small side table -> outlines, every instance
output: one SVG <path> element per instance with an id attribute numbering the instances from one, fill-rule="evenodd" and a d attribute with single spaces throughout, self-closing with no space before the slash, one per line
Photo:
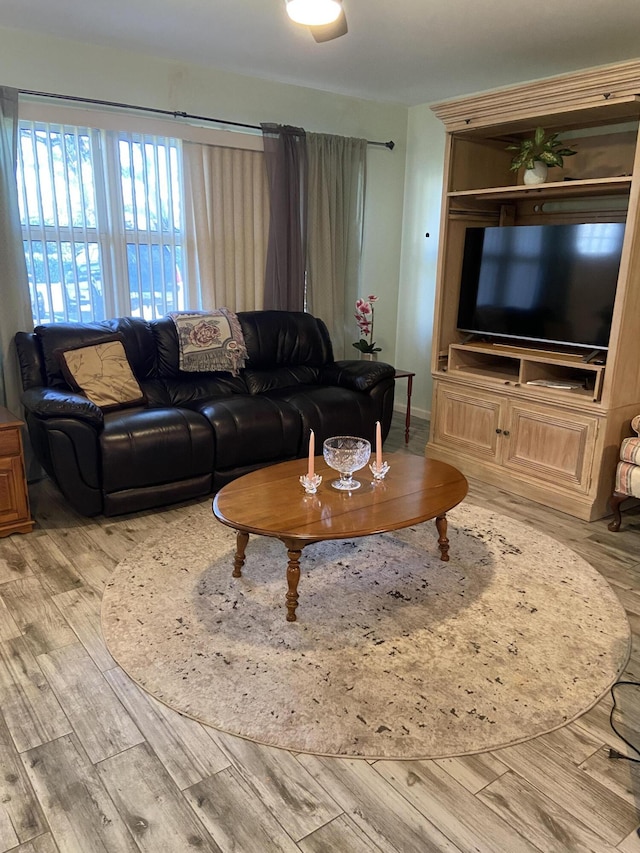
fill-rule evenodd
<path id="1" fill-rule="evenodd" d="M 0 406 L 0 538 L 17 532 L 28 533 L 33 529 L 34 523 L 30 516 L 21 431 L 24 424 L 7 409 Z"/>
<path id="2" fill-rule="evenodd" d="M 408 444 L 409 440 L 411 416 L 411 401 L 413 377 L 415 376 L 415 372 L 408 371 L 399 369 L 395 369 L 395 379 L 407 378 L 407 398 L 406 407 L 405 430 L 405 444 Z"/>

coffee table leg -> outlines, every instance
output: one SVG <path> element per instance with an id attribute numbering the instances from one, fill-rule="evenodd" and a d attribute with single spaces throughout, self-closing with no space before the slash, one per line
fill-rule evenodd
<path id="1" fill-rule="evenodd" d="M 446 535 L 447 531 L 447 522 L 446 515 L 443 515 L 436 518 L 435 522 L 439 536 L 438 544 L 441 554 L 441 561 L 449 561 L 449 541 Z"/>
<path id="2" fill-rule="evenodd" d="M 286 620 L 290 622 L 295 622 L 297 617 L 295 612 L 298 604 L 298 594 L 297 589 L 300 576 L 300 565 L 299 563 L 302 550 L 290 547 L 287 550 L 289 560 L 287 570 L 288 591 L 286 597 L 287 614 Z"/>
<path id="3" fill-rule="evenodd" d="M 233 577 L 241 577 L 242 575 L 241 569 L 245 561 L 245 551 L 249 538 L 249 534 L 242 531 L 237 531 L 236 546 L 236 553 L 234 559 L 234 568 L 232 574 Z"/>

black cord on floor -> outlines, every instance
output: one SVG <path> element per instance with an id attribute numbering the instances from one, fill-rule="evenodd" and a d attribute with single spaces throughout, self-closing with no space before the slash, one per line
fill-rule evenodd
<path id="1" fill-rule="evenodd" d="M 611 693 L 613 701 L 613 705 L 610 714 L 610 725 L 615 734 L 631 749 L 638 755 L 640 755 L 640 750 L 627 740 L 616 728 L 613 721 L 613 716 L 616 709 L 616 703 L 615 688 L 623 685 L 640 687 L 640 683 L 631 681 L 619 681 L 614 684 L 611 689 Z M 640 758 L 636 758 L 622 754 L 617 749 L 609 748 L 609 759 L 619 760 L 617 759 L 627 760 L 636 763 L 640 763 Z"/>

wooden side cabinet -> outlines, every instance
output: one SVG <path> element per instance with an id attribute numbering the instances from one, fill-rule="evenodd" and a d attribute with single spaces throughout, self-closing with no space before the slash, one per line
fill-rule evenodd
<path id="1" fill-rule="evenodd" d="M 630 419 L 640 411 L 640 97 L 640 61 L 636 60 L 432 105 L 446 129 L 445 165 L 432 350 L 433 394 L 430 436 L 425 455 L 454 465 L 464 474 L 585 520 L 593 521 L 608 514 L 620 444 L 630 432 Z M 598 223 L 624 224 L 624 237 L 607 348 L 590 353 L 588 346 L 571 345 L 572 334 L 545 332 L 541 325 L 531 338 L 521 335 L 515 318 L 509 335 L 475 332 L 459 316 L 467 230 L 579 224 L 588 227 Z M 537 126 L 558 134 L 578 152 L 542 184 L 528 185 L 511 168 L 512 146 L 533 135 Z M 590 296 L 588 283 L 576 281 L 583 289 L 562 302 L 567 318 L 579 317 Z M 494 282 L 516 318 L 531 294 L 507 294 L 508 285 L 497 273 Z M 597 270 L 599 250 L 594 246 L 581 252 L 590 256 Z M 542 244 L 537 262 L 555 263 Z M 516 265 L 529 271 L 528 249 Z"/>
<path id="2" fill-rule="evenodd" d="M 15 533 L 28 533 L 33 529 L 34 523 L 31 519 L 30 515 L 21 430 L 24 423 L 4 407 L 0 407 L 0 538 Z"/>
<path id="3" fill-rule="evenodd" d="M 459 467 L 463 464 L 466 474 L 491 483 L 514 493 L 529 497 L 533 494 L 548 505 L 570 512 L 588 514 L 595 495 L 596 485 L 593 475 L 593 462 L 603 451 L 599 439 L 603 416 L 560 406 L 552 406 L 546 401 L 536 402 L 525 397 L 526 389 L 518 399 L 513 391 L 492 391 L 459 382 L 437 380 L 435 384 L 435 413 L 429 447 L 429 456 Z"/>

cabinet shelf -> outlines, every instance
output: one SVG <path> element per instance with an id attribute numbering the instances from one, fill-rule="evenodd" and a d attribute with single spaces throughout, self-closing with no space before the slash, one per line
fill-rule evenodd
<path id="1" fill-rule="evenodd" d="M 605 365 L 588 364 L 583 361 L 581 355 L 573 353 L 555 353 L 542 350 L 508 347 L 499 344 L 471 343 L 450 345 L 446 372 L 450 375 L 476 380 L 482 380 L 492 385 L 504 385 L 516 388 L 521 392 L 543 399 L 568 398 L 590 402 L 600 401 Z"/>
<path id="2" fill-rule="evenodd" d="M 607 196 L 628 194 L 631 186 L 631 177 L 627 176 L 552 182 L 534 185 L 517 185 L 447 192 L 447 197 L 451 199 L 464 198 L 495 200 L 514 200 L 542 196 L 546 198 Z"/>

